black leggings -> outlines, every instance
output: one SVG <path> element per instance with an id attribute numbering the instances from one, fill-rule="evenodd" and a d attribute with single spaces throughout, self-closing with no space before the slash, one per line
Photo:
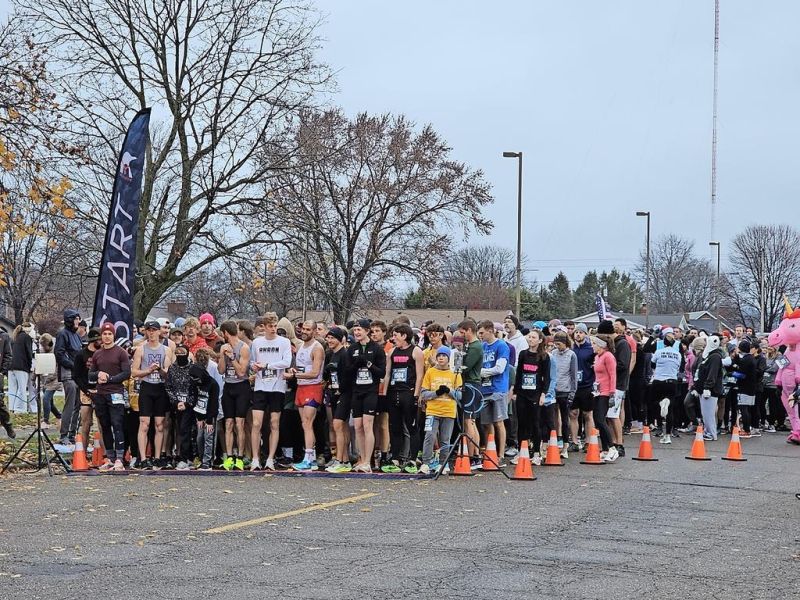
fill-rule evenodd
<path id="1" fill-rule="evenodd" d="M 768 422 L 775 427 L 783 424 L 786 417 L 786 412 L 781 400 L 781 395 L 779 389 L 776 387 L 765 387 L 765 391 L 767 399 L 769 415 Z"/>
<path id="2" fill-rule="evenodd" d="M 667 381 L 653 380 L 651 388 L 651 419 L 654 423 L 657 414 L 664 427 L 664 434 L 671 434 L 673 425 L 674 409 L 676 390 L 676 384 L 675 380 Z M 670 401 L 668 412 L 666 419 L 660 418 L 660 402 L 665 398 Z"/>
<path id="3" fill-rule="evenodd" d="M 594 396 L 593 418 L 595 427 L 599 432 L 601 444 L 603 451 L 607 451 L 612 443 L 612 438 L 610 429 L 606 421 L 609 404 L 609 396 Z"/>
<path id="4" fill-rule="evenodd" d="M 745 432 L 749 433 L 751 429 L 752 422 L 752 418 L 751 411 L 753 407 L 749 405 L 739 405 L 738 408 L 741 414 L 742 428 Z M 735 425 L 734 421 L 731 426 Z"/>
<path id="5" fill-rule="evenodd" d="M 193 444 L 196 439 L 196 420 L 194 412 L 189 405 L 182 411 L 176 410 L 173 414 L 173 421 L 176 434 L 176 441 L 175 445 L 178 452 L 179 460 L 187 462 L 192 462 L 194 458 Z"/>
<path id="6" fill-rule="evenodd" d="M 539 403 L 541 391 L 530 396 L 517 395 L 516 406 L 518 413 L 518 438 L 520 443 L 524 440 L 530 440 L 531 445 L 530 452 L 532 453 L 539 452 L 541 443 L 541 418 L 542 408 Z"/>
<path id="7" fill-rule="evenodd" d="M 684 399 L 684 406 L 689 422 L 689 426 L 695 428 L 700 422 L 698 416 L 700 414 L 700 401 L 699 396 L 697 396 L 690 391 L 686 395 Z"/>
<path id="8" fill-rule="evenodd" d="M 568 441 L 570 433 L 569 426 L 569 419 L 570 407 L 569 394 L 566 392 L 557 392 L 556 395 L 557 405 L 561 418 L 561 430 L 558 435 L 566 442 Z M 576 442 L 578 440 L 572 440 Z"/>
<path id="9" fill-rule="evenodd" d="M 416 460 L 420 447 L 417 418 L 418 412 L 418 406 L 412 391 L 390 391 L 388 395 L 389 407 L 390 446 L 393 459 L 406 460 Z M 405 452 L 406 439 L 408 442 L 408 453 Z"/>

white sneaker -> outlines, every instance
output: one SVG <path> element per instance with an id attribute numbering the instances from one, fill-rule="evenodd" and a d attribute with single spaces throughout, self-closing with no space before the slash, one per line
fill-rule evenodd
<path id="1" fill-rule="evenodd" d="M 372 472 L 370 465 L 361 463 L 363 464 L 358 464 L 353 467 L 353 472 L 370 473 Z"/>
<path id="2" fill-rule="evenodd" d="M 509 460 L 510 464 L 513 465 L 517 465 L 518 463 L 518 456 L 515 456 Z"/>
<path id="3" fill-rule="evenodd" d="M 513 457 L 517 455 L 518 454 L 518 450 L 513 447 L 508 447 L 505 451 L 504 455 L 507 457 Z"/>
<path id="4" fill-rule="evenodd" d="M 662 418 L 666 418 L 668 415 L 668 411 L 670 404 L 670 400 L 667 398 L 663 398 L 659 403 L 660 409 L 660 413 Z"/>
<path id="5" fill-rule="evenodd" d="M 542 464 L 542 460 L 540 454 L 535 452 L 531 460 L 534 465 L 539 466 Z"/>
<path id="6" fill-rule="evenodd" d="M 274 459 L 267 459 L 264 466 L 264 470 L 269 471 L 274 471 L 276 470 L 275 466 Z"/>
<path id="7" fill-rule="evenodd" d="M 671 444 L 671 436 L 667 434 L 665 434 L 660 438 L 659 443 L 662 444 Z"/>
<path id="8" fill-rule="evenodd" d="M 600 460 L 604 462 L 606 462 L 606 459 L 608 455 L 608 452 L 602 451 L 600 453 Z"/>
<path id="9" fill-rule="evenodd" d="M 325 471 L 330 473 L 334 473 L 336 472 L 336 468 L 341 465 L 340 461 L 334 459 L 325 467 Z"/>
<path id="10" fill-rule="evenodd" d="M 431 474 L 430 473 L 430 468 L 428 464 L 424 463 L 419 467 L 419 473 L 425 475 Z"/>
<path id="11" fill-rule="evenodd" d="M 250 467 L 250 471 L 254 471 L 259 470 L 262 468 L 260 464 L 260 461 L 256 459 L 252 461 Z"/>
<path id="12" fill-rule="evenodd" d="M 118 459 L 114 462 L 113 469 L 115 471 L 124 471 L 126 470 L 123 463 L 120 459 Z"/>
<path id="13" fill-rule="evenodd" d="M 561 458 L 566 459 L 568 459 L 569 455 L 568 454 L 568 450 L 566 446 L 565 445 L 560 454 Z"/>
<path id="14" fill-rule="evenodd" d="M 604 461 L 607 462 L 615 462 L 619 456 L 618 452 L 616 448 L 612 446 L 607 453 L 605 458 Z"/>

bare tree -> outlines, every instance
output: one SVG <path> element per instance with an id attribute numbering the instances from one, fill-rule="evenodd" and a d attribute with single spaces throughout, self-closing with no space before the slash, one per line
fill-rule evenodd
<path id="1" fill-rule="evenodd" d="M 678 313 L 706 309 L 714 302 L 716 279 L 715 271 L 708 260 L 697 258 L 694 249 L 694 242 L 674 234 L 668 234 L 657 239 L 651 248 L 649 303 L 648 309 L 651 313 L 660 314 Z M 646 271 L 646 254 L 641 252 L 635 273 L 644 288 Z"/>
<path id="2" fill-rule="evenodd" d="M 800 255 L 792 249 L 800 247 L 800 233 L 794 228 L 785 224 L 775 225 L 751 225 L 732 239 L 729 260 L 731 267 L 726 276 L 725 290 L 728 302 L 732 305 L 741 321 L 759 328 L 762 309 L 764 316 L 764 329 L 769 332 L 779 323 L 783 310 L 783 296 L 788 296 L 791 302 L 796 302 L 800 296 Z"/>
<path id="3" fill-rule="evenodd" d="M 274 172 L 275 163 L 256 158 L 263 144 L 278 141 L 288 155 L 295 151 L 285 134 L 301 108 L 328 79 L 328 71 L 314 61 L 316 17 L 307 0 L 163 0 L 155 3 L 132 0 L 18 0 L 22 17 L 54 52 L 61 67 L 58 85 L 70 104 L 63 138 L 87 144 L 87 163 L 77 172 L 71 162 L 68 167 L 86 199 L 81 211 L 86 221 L 102 229 L 107 213 L 117 153 L 131 116 L 143 107 L 155 106 L 151 126 L 152 147 L 146 155 L 138 233 L 135 314 L 143 316 L 170 287 L 221 258 L 234 256 L 252 245 L 277 241 L 262 225 L 264 184 Z M 279 155 L 282 169 L 290 158 Z"/>
<path id="4" fill-rule="evenodd" d="M 493 226 L 481 214 L 482 207 L 491 202 L 490 187 L 479 172 L 449 158 L 450 149 L 429 125 L 418 131 L 403 117 L 359 115 L 351 121 L 339 110 L 312 112 L 305 114 L 292 145 L 301 148 L 300 154 L 292 159 L 280 159 L 287 154 L 279 148 L 267 148 L 266 163 L 287 167 L 278 177 L 279 184 L 267 198 L 269 214 L 290 239 L 292 257 L 307 256 L 311 288 L 326 299 L 337 322 L 344 322 L 360 300 L 380 291 L 392 277 L 401 274 L 415 275 L 434 268 L 461 231 L 473 228 L 484 234 Z"/>

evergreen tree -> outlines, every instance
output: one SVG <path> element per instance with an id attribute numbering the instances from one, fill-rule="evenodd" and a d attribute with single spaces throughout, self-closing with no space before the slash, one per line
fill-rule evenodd
<path id="1" fill-rule="evenodd" d="M 569 286 L 569 281 L 563 272 L 559 272 L 548 286 L 545 296 L 546 305 L 549 312 L 553 317 L 561 319 L 568 319 L 576 316 L 575 311 L 575 305 L 572 292 Z"/>

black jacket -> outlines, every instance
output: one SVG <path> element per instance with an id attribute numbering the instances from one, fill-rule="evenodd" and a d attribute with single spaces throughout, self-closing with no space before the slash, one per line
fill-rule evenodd
<path id="1" fill-rule="evenodd" d="M 0 373 L 6 375 L 11 368 L 12 354 L 12 348 L 10 338 L 6 332 L 0 330 Z"/>
<path id="2" fill-rule="evenodd" d="M 698 393 L 702 393 L 706 389 L 710 390 L 712 396 L 719 397 L 723 394 L 723 364 L 722 366 L 723 353 L 721 349 L 716 349 L 710 353 L 707 357 L 701 358 L 697 368 L 695 377 L 694 388 Z"/>
<path id="3" fill-rule="evenodd" d="M 87 347 L 85 347 L 75 356 L 73 362 L 72 377 L 80 390 L 87 394 L 96 392 L 96 385 L 90 387 L 88 377 L 88 362 L 94 352 Z"/>
<path id="4" fill-rule="evenodd" d="M 528 348 L 520 352 L 518 359 L 516 370 L 516 375 L 513 387 L 515 393 L 518 397 L 525 398 L 538 398 L 542 393 L 546 393 L 550 385 L 551 374 L 550 361 L 550 355 L 546 353 L 543 358 L 539 359 L 536 353 L 531 352 Z M 527 374 L 535 374 L 536 378 L 536 390 L 526 390 L 522 388 L 523 378 Z"/>
<path id="5" fill-rule="evenodd" d="M 381 380 L 385 376 L 386 358 L 383 348 L 373 341 L 371 339 L 362 350 L 362 346 L 357 342 L 350 345 L 347 350 L 347 359 L 348 383 L 354 390 L 373 391 L 377 390 Z M 360 370 L 366 368 L 372 376 L 372 383 L 367 385 L 363 384 L 357 384 L 357 377 Z"/>
<path id="6" fill-rule="evenodd" d="M 19 371 L 30 372 L 32 366 L 33 356 L 33 338 L 21 329 L 16 336 L 12 344 L 12 357 L 10 370 Z"/>
<path id="7" fill-rule="evenodd" d="M 738 389 L 739 393 L 751 396 L 755 396 L 757 383 L 756 376 L 756 363 L 754 357 L 749 354 L 738 354 L 732 365 L 735 371 L 743 375 L 745 377 L 737 377 Z"/>
<path id="8" fill-rule="evenodd" d="M 625 336 L 620 334 L 615 340 L 615 345 L 614 354 L 616 361 L 616 389 L 620 391 L 627 391 L 629 386 L 631 353 L 631 349 Z"/>

